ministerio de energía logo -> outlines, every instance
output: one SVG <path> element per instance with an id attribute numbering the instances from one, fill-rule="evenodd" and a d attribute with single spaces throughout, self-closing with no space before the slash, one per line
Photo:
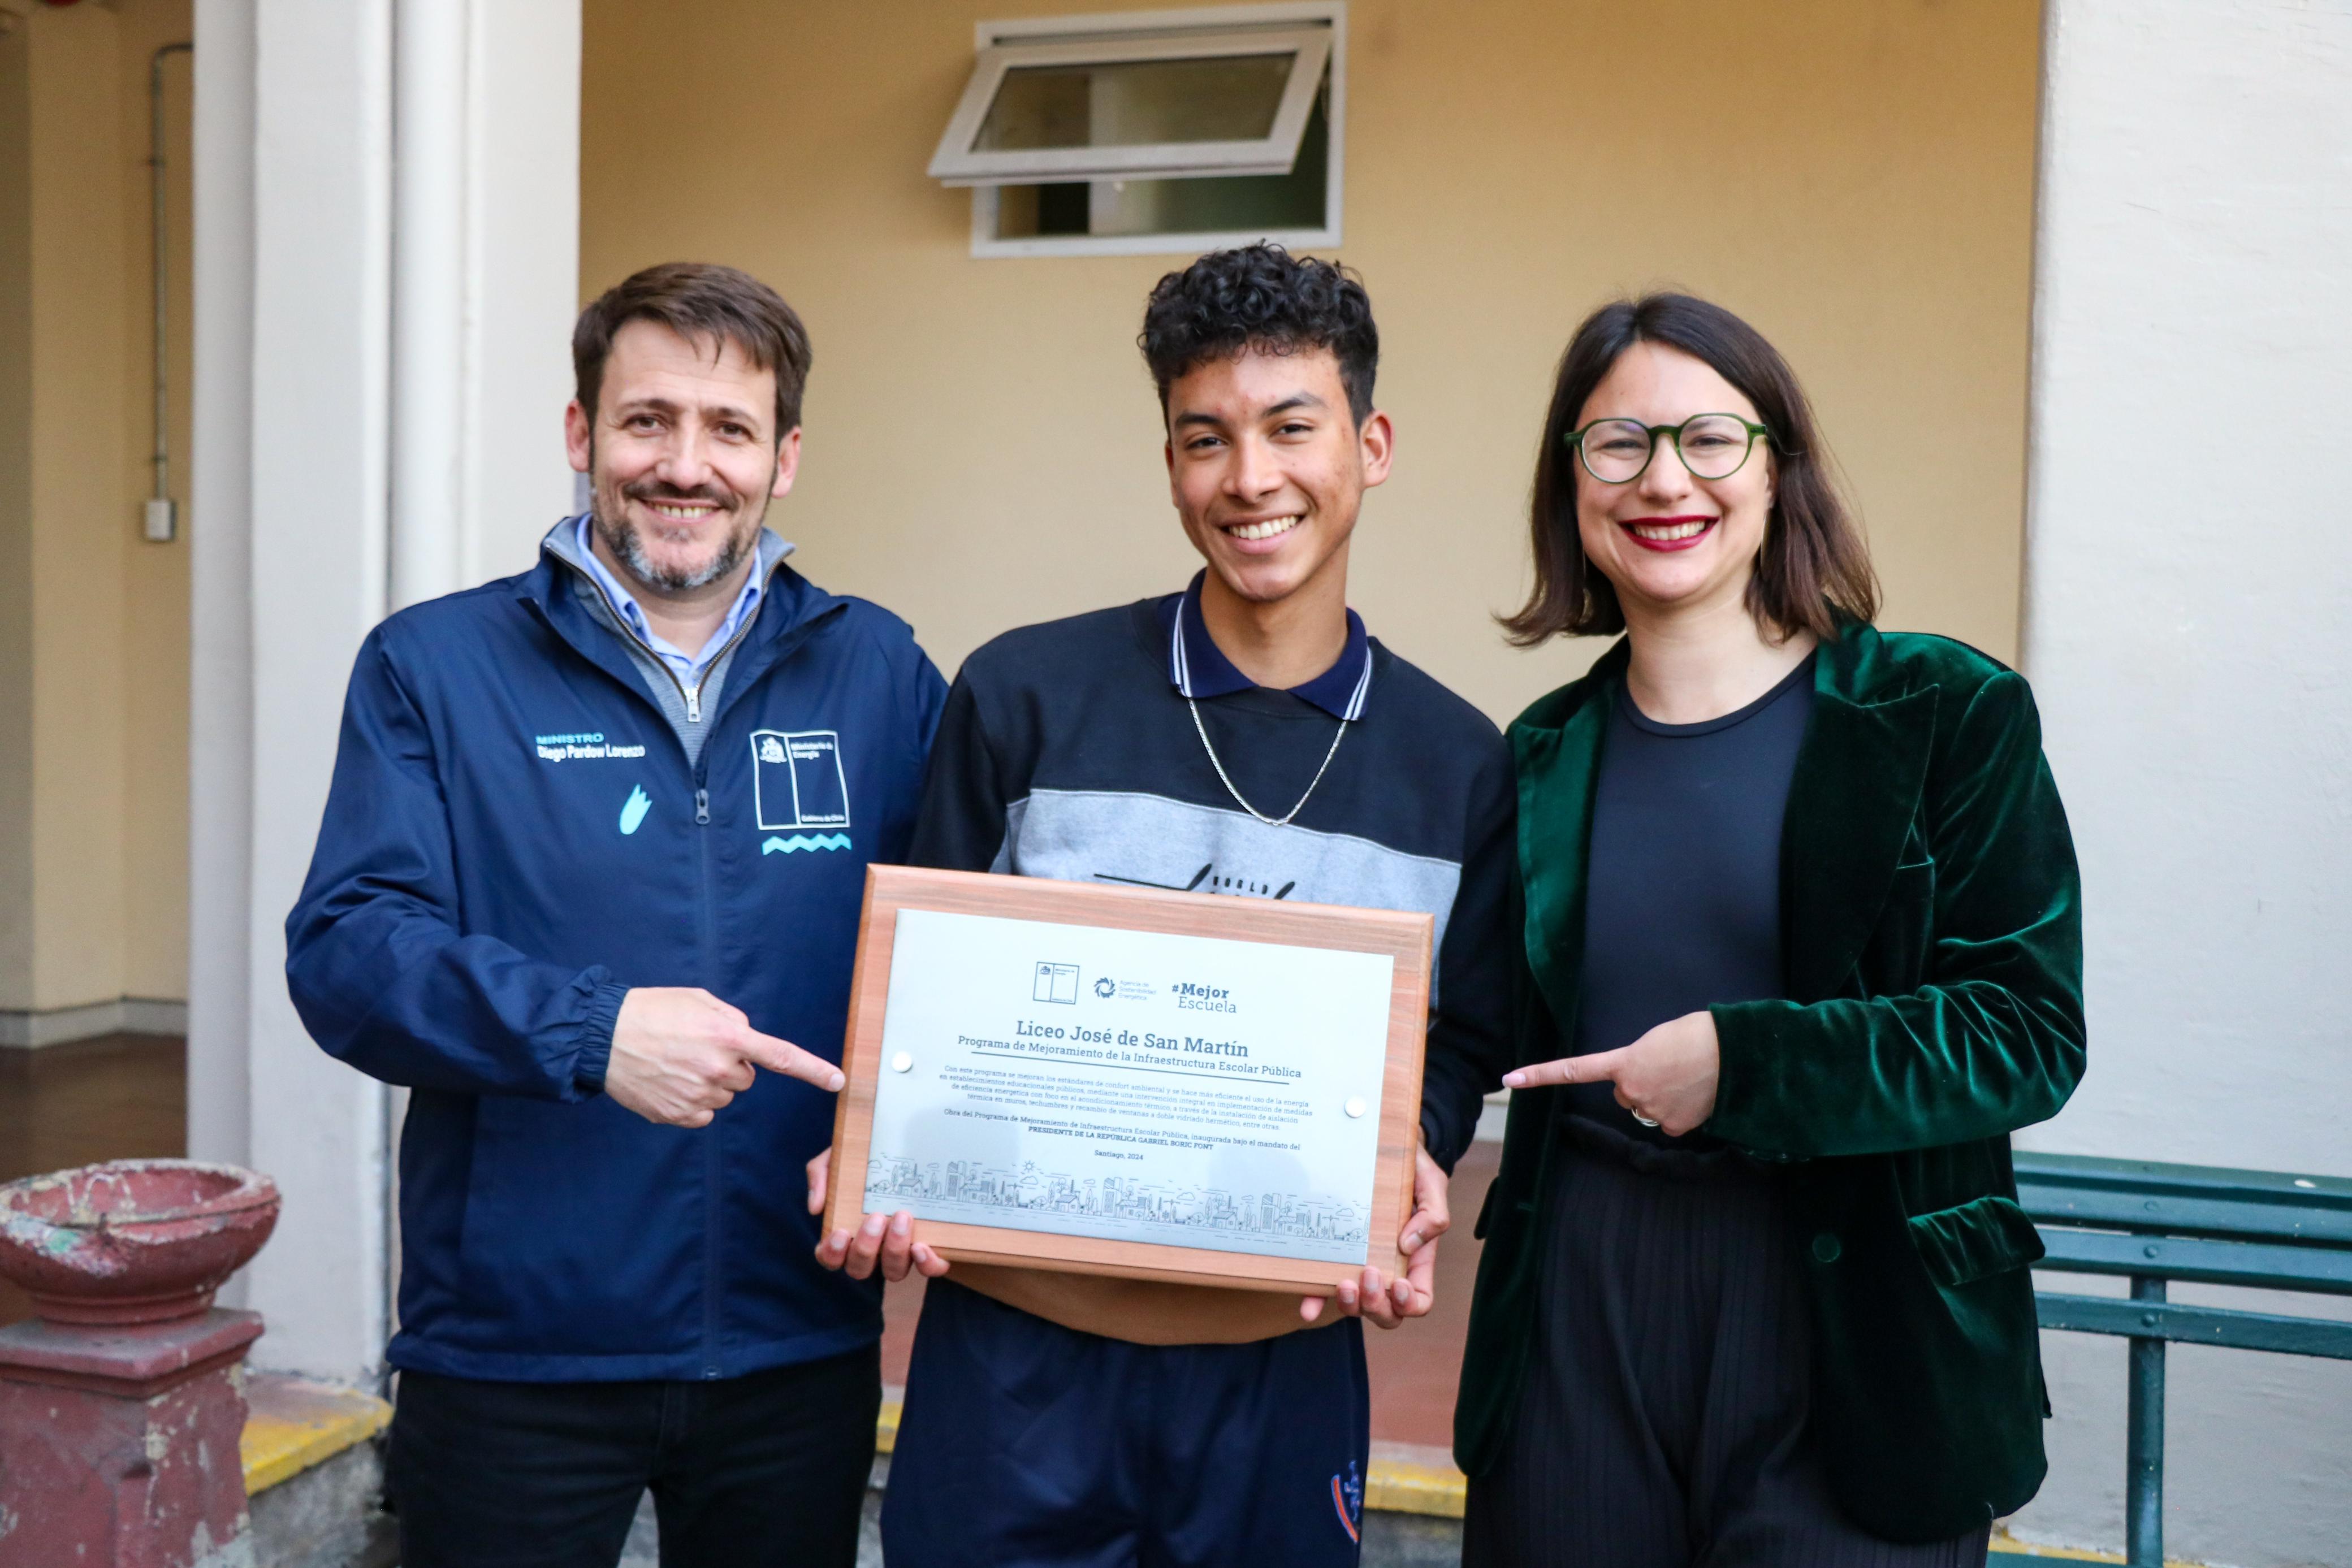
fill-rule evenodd
<path id="1" fill-rule="evenodd" d="M 1176 982 L 1163 988 L 1146 981 L 1123 979 L 1101 974 L 1087 984 L 1080 965 L 1041 960 L 1032 966 L 1032 1000 L 1035 1002 L 1076 1006 L 1081 999 L 1081 991 L 1090 989 L 1096 998 L 1106 1001 L 1152 1001 L 1165 993 L 1180 1009 L 1232 1014 L 1240 1011 L 1230 988 L 1189 980 Z"/>

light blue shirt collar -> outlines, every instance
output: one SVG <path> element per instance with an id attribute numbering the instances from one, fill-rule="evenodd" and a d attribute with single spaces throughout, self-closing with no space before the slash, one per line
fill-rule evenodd
<path id="1" fill-rule="evenodd" d="M 652 631 L 634 596 L 606 568 L 593 551 L 591 517 L 583 513 L 575 521 L 575 540 L 578 556 L 620 620 L 676 674 L 689 692 L 698 690 L 710 665 L 755 612 L 763 590 L 763 575 L 756 564 L 726 618 L 698 653 L 688 654 Z"/>

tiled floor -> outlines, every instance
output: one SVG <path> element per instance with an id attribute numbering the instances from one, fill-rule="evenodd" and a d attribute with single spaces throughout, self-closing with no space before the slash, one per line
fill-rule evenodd
<path id="1" fill-rule="evenodd" d="M 112 1158 L 179 1156 L 184 1155 L 185 1042 L 177 1037 L 117 1034 L 37 1049 L 0 1048 L 0 1182 Z M 29 1316 L 28 1301 L 13 1286 L 0 1281 L 0 1325 Z"/>
<path id="2" fill-rule="evenodd" d="M 1469 1231 L 1499 1160 L 1500 1145 L 1478 1144 L 1462 1159 L 1448 1194 L 1455 1227 L 1440 1243 L 1436 1303 L 1431 1314 L 1391 1332 L 1367 1331 L 1367 1350 L 1372 1397 L 1372 1439 L 1449 1448 L 1454 1396 L 1479 1249 Z M 883 1360 L 885 1383 L 903 1385 L 921 1297 L 921 1281 L 912 1278 L 887 1291 Z"/>

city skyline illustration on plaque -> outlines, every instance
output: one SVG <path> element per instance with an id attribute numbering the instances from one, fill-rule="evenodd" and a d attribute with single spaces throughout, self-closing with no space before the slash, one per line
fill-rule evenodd
<path id="1" fill-rule="evenodd" d="M 869 1157 L 866 1191 L 869 1197 L 912 1198 L 929 1204 L 1015 1210 L 1027 1219 L 1050 1214 L 1195 1233 L 1206 1229 L 1232 1238 L 1286 1239 L 1340 1245 L 1363 1244 L 1370 1235 L 1370 1208 L 1339 1199 L 1287 1193 L 1235 1193 L 1221 1188 L 1106 1176 L 1079 1177 L 1024 1161 L 1016 1171 L 962 1160 L 918 1162 L 910 1158 L 877 1153 Z"/>

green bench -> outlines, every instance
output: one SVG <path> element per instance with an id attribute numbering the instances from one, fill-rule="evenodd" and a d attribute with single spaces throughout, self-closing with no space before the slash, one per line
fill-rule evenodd
<path id="1" fill-rule="evenodd" d="M 2129 1340 L 2126 1478 L 2126 1553 L 2129 1565 L 2161 1565 L 2166 1343 L 2173 1342 L 2352 1360 L 2352 1322 L 2172 1302 L 2167 1286 L 2176 1281 L 2352 1296 L 2352 1179 L 2022 1152 L 2015 1156 L 2021 1203 L 2036 1223 L 2049 1252 L 2037 1270 L 2125 1277 L 2129 1282 L 2129 1298 L 2037 1291 L 2039 1322 L 2045 1329 L 2120 1335 Z"/>

